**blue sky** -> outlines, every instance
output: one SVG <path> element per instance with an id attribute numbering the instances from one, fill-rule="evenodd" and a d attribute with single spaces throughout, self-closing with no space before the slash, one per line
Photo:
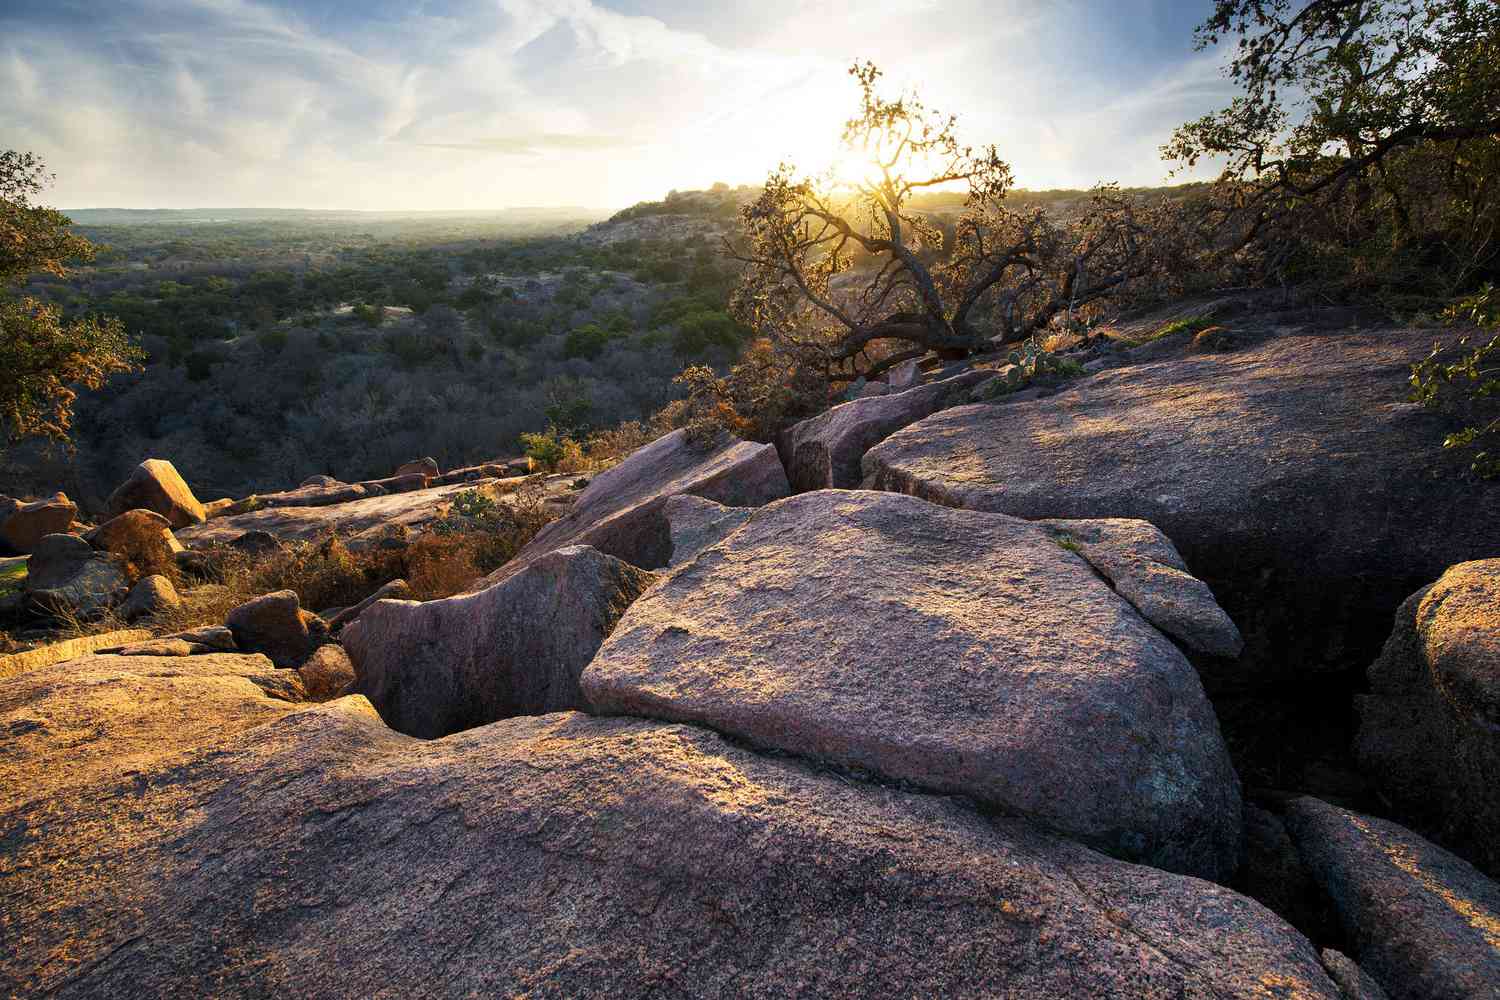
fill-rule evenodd
<path id="1" fill-rule="evenodd" d="M 558 204 L 619 207 L 675 189 L 757 181 L 781 158 L 825 162 L 855 94 L 844 72 L 856 56 L 879 62 L 892 86 L 915 85 L 929 104 L 958 114 L 970 142 L 997 142 L 1024 187 L 1162 183 L 1170 167 L 1156 153 L 1173 126 L 1227 101 L 1218 52 L 1193 52 L 1191 34 L 1211 0 L 867 0 L 731 0 L 721 3 L 644 0 L 94 0 L 4 0 L 0 10 L 0 145 L 40 152 L 59 176 L 49 200 L 66 207 L 289 207 L 379 209 L 479 209 Z"/>

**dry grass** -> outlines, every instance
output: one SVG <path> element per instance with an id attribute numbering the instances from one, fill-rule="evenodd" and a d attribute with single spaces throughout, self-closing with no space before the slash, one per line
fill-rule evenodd
<path id="1" fill-rule="evenodd" d="M 551 518 L 537 490 L 523 490 L 494 505 L 483 519 L 455 518 L 445 521 L 443 531 L 420 535 L 401 546 L 373 547 L 353 552 L 335 536 L 316 543 L 293 543 L 277 551 L 255 557 L 226 546 L 210 550 L 215 577 L 207 581 L 186 581 L 175 566 L 166 569 L 182 600 L 179 606 L 127 625 L 114 610 L 85 620 L 68 613 L 55 620 L 55 638 L 66 639 L 124 628 L 144 628 L 159 636 L 205 625 L 222 624 L 232 608 L 254 597 L 282 589 L 296 592 L 303 607 L 315 611 L 354 605 L 394 578 L 406 578 L 417 600 L 433 600 L 459 593 L 512 558 Z"/>

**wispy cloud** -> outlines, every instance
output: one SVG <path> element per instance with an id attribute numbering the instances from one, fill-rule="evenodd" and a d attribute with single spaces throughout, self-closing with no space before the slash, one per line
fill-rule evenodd
<path id="1" fill-rule="evenodd" d="M 1172 125 L 1211 107 L 1223 94 L 1210 62 L 1189 52 L 1186 20 L 1166 3 L 1119 4 L 1096 0 L 1049 3 L 1038 0 L 727 0 L 632 0 L 629 11 L 602 0 L 380 0 L 338 5 L 300 0 L 11 0 L 0 12 L 0 130 L 5 144 L 40 151 L 60 177 L 53 198 L 63 205 L 175 206 L 240 204 L 380 208 L 493 207 L 514 203 L 624 204 L 674 187 L 753 180 L 784 155 L 809 156 L 831 140 L 854 95 L 843 72 L 854 56 L 875 58 L 895 82 L 919 85 L 934 103 L 963 114 L 973 139 L 1000 139 L 1027 185 L 1078 184 L 1108 176 L 1139 184 L 1165 174 L 1153 151 Z"/>

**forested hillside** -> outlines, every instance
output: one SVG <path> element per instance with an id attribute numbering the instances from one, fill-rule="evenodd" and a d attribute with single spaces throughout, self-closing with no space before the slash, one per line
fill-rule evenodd
<path id="1" fill-rule="evenodd" d="M 447 468 L 518 450 L 518 434 L 554 426 L 577 435 L 649 415 L 672 398 L 674 377 L 687 363 L 727 364 L 744 338 L 724 310 L 732 275 L 717 251 L 738 199 L 728 189 L 643 206 L 590 229 L 585 213 L 538 210 L 475 216 L 249 212 L 76 212 L 75 229 L 108 249 L 64 280 L 42 275 L 25 290 L 74 314 L 103 313 L 119 317 L 149 354 L 144 372 L 120 377 L 78 403 L 75 459 L 34 446 L 11 450 L 7 481 L 38 492 L 63 487 L 86 502 L 95 502 L 146 454 L 167 454 L 209 494 L 243 495 L 323 472 L 349 481 L 378 476 L 416 454 L 432 454 Z"/>

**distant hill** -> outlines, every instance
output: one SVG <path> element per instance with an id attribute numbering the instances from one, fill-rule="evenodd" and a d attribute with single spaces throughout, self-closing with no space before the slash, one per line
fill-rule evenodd
<path id="1" fill-rule="evenodd" d="M 287 222 L 329 222 L 346 223 L 437 220 L 446 219 L 492 219 L 500 221 L 595 221 L 603 215 L 599 211 L 576 206 L 526 206 L 487 211 L 374 211 L 250 208 L 153 209 L 97 208 L 63 210 L 76 224 L 87 226 L 149 224 L 184 225 L 270 221 Z"/>

